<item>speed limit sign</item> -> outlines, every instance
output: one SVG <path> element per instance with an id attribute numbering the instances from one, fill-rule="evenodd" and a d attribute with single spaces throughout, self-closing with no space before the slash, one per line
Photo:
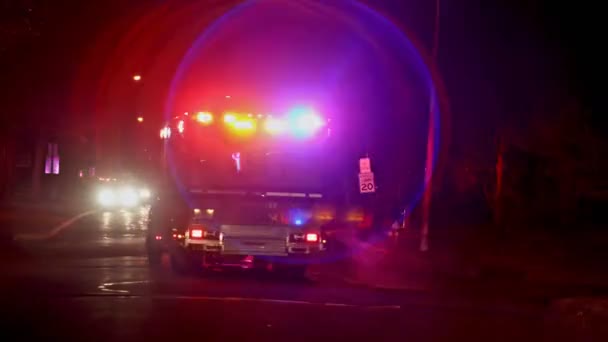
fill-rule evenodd
<path id="1" fill-rule="evenodd" d="M 375 192 L 374 174 L 372 172 L 369 172 L 365 173 L 359 173 L 359 185 L 360 193 L 371 193 Z"/>

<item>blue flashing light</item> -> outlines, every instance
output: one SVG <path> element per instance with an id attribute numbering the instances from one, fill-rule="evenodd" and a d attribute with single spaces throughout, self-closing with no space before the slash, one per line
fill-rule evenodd
<path id="1" fill-rule="evenodd" d="M 324 124 L 323 119 L 313 110 L 306 108 L 297 108 L 290 111 L 289 116 L 289 122 L 292 134 L 298 137 L 308 137 L 314 135 Z"/>
<path id="2" fill-rule="evenodd" d="M 303 220 L 301 219 L 296 219 L 294 222 L 295 225 L 299 226 L 303 224 Z"/>

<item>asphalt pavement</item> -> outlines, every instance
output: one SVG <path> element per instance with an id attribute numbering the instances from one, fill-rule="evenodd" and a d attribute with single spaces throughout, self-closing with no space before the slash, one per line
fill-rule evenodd
<path id="1" fill-rule="evenodd" d="M 180 339 L 199 340 L 281 340 L 361 340 L 365 339 L 427 341 L 538 341 L 544 338 L 544 307 L 535 304 L 488 301 L 479 298 L 406 291 L 383 291 L 355 286 L 327 274 L 332 265 L 312 268 L 305 280 L 285 279 L 266 272 L 226 271 L 203 275 L 179 276 L 171 272 L 166 256 L 160 267 L 150 268 L 145 257 L 144 238 L 147 226 L 147 210 L 143 208 L 130 212 L 96 212 L 86 215 L 66 226 L 49 238 L 17 241 L 11 250 L 12 256 L 2 263 L 0 323 L 2 334 L 17 336 L 21 339 L 70 340 L 124 340 L 132 341 Z"/>

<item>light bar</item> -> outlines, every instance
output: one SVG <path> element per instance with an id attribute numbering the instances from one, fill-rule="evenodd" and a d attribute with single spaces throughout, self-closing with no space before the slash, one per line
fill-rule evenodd
<path id="1" fill-rule="evenodd" d="M 313 134 L 319 130 L 323 125 L 323 123 L 320 117 L 314 114 L 305 114 L 297 117 L 294 121 L 294 128 L 293 126 L 294 132 L 298 135 L 309 135 Z"/>
<path id="2" fill-rule="evenodd" d="M 200 123 L 205 124 L 207 125 L 212 123 L 213 121 L 213 116 L 211 113 L 207 112 L 198 112 L 196 116 L 196 120 Z"/>
<path id="3" fill-rule="evenodd" d="M 236 116 L 234 114 L 230 113 L 226 113 L 224 116 L 224 122 L 227 123 L 234 123 L 236 120 Z"/>
<path id="4" fill-rule="evenodd" d="M 203 236 L 203 230 L 201 229 L 191 229 L 190 234 L 191 238 L 202 238 Z"/>
<path id="5" fill-rule="evenodd" d="M 234 121 L 233 125 L 235 129 L 244 131 L 248 130 L 252 130 L 254 128 L 254 124 L 253 121 L 249 120 L 240 120 L 235 122 Z"/>
<path id="6" fill-rule="evenodd" d="M 265 120 L 264 125 L 264 130 L 268 133 L 274 135 L 283 133 L 286 129 L 286 124 L 284 120 L 270 117 Z"/>
<path id="7" fill-rule="evenodd" d="M 319 129 L 325 125 L 325 120 L 313 110 L 308 108 L 301 108 L 296 108 L 290 111 L 288 115 L 289 119 L 289 127 L 292 134 L 298 137 L 309 137 L 315 135 L 319 130 Z"/>

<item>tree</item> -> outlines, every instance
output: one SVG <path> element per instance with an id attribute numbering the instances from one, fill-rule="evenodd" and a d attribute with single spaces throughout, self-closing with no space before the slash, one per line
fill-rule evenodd
<path id="1" fill-rule="evenodd" d="M 501 132 L 500 140 L 503 147 L 497 149 L 495 181 L 493 185 L 494 191 L 486 198 L 494 203 L 493 207 L 496 219 L 502 221 L 500 214 L 506 202 L 522 203 L 516 213 L 527 220 L 534 217 L 546 219 L 558 213 L 559 222 L 566 225 L 572 223 L 577 213 L 577 204 L 580 198 L 600 184 L 602 171 L 607 169 L 605 161 L 601 156 L 606 147 L 606 142 L 591 127 L 586 114 L 580 102 L 572 98 L 567 98 L 562 101 L 555 101 L 556 97 L 550 97 L 547 101 L 541 102 L 533 112 L 532 119 L 523 127 L 512 124 Z M 524 155 L 523 161 L 517 162 L 514 152 Z"/>
<path id="2" fill-rule="evenodd" d="M 26 108 L 26 99 L 31 93 L 31 88 L 33 81 L 27 60 L 32 53 L 39 46 L 45 19 L 43 7 L 36 1 L 1 1 L 0 6 L 0 72 L 5 83 L 0 94 L 0 149 L 1 153 L 0 160 L 0 196 L 5 197 L 10 194 L 14 182 L 16 137 L 27 123 Z"/>

